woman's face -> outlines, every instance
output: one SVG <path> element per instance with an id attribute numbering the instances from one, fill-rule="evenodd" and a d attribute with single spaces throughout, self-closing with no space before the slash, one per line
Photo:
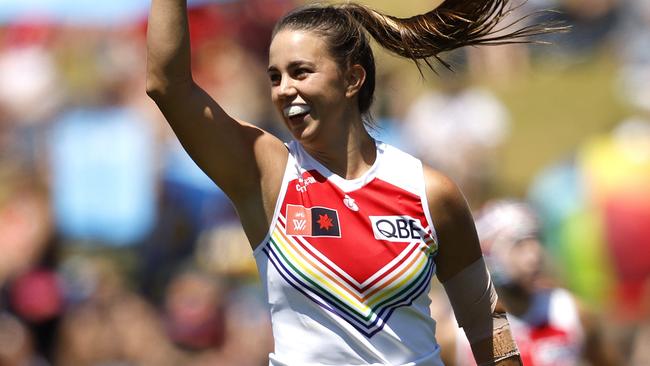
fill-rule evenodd
<path id="1" fill-rule="evenodd" d="M 281 115 L 285 124 L 295 139 L 304 143 L 316 140 L 323 142 L 340 135 L 346 111 L 355 103 L 346 93 L 347 88 L 344 73 L 329 53 L 327 43 L 314 32 L 285 29 L 277 33 L 273 39 L 270 48 L 268 73 L 271 83 L 272 101 Z"/>

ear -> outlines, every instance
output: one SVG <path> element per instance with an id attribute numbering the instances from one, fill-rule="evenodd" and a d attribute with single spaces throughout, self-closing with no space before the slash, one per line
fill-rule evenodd
<path id="1" fill-rule="evenodd" d="M 358 64 L 354 64 L 349 67 L 347 71 L 345 76 L 346 84 L 346 97 L 352 97 L 358 94 L 363 85 L 365 81 L 366 75 L 366 71 L 362 66 Z"/>

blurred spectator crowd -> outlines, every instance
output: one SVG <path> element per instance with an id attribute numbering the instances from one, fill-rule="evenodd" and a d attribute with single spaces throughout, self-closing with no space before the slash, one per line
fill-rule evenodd
<path id="1" fill-rule="evenodd" d="M 29 365 L 266 365 L 273 341 L 251 249 L 227 198 L 190 160 L 144 91 L 146 13 L 139 19 L 117 24 L 94 24 L 55 21 L 41 16 L 25 16 L 0 22 L 0 366 Z M 577 65 L 608 51 L 617 66 L 616 90 L 632 112 L 612 130 L 584 138 L 570 157 L 544 168 L 531 182 L 526 196 L 515 197 L 532 206 L 541 222 L 540 237 L 548 260 L 539 281 L 568 289 L 594 315 L 593 322 L 624 365 L 650 365 L 650 150 L 650 3 L 646 0 L 530 0 L 516 12 L 555 8 L 561 13 L 543 12 L 527 21 L 561 21 L 572 26 L 572 31 L 545 37 L 554 46 L 520 45 L 466 50 L 449 55 L 456 70 L 452 74 L 440 67 L 422 82 L 426 89 L 400 95 L 399 67 L 380 67 L 374 115 L 377 136 L 422 158 L 424 162 L 448 174 L 459 184 L 476 211 L 493 200 L 517 194 L 500 185 L 498 177 L 502 148 L 515 124 L 505 104 L 485 84 L 525 78 L 540 64 Z M 195 79 L 235 118 L 252 122 L 287 140 L 269 99 L 266 53 L 274 21 L 301 2 L 289 0 L 251 0 L 243 1 L 203 1 L 190 9 Z M 439 287 L 433 285 L 432 296 L 435 300 Z M 455 332 L 441 326 L 438 333 Z"/>

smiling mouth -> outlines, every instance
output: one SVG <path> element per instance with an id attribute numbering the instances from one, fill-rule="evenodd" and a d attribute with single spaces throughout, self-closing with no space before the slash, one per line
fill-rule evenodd
<path id="1" fill-rule="evenodd" d="M 311 110 L 311 109 L 308 105 L 304 104 L 293 104 L 295 105 L 291 105 L 284 108 L 283 113 L 286 118 L 293 119 L 297 117 L 303 117 L 307 115 Z"/>

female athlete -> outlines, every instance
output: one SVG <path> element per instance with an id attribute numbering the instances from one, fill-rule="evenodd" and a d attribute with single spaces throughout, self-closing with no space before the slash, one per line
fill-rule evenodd
<path id="1" fill-rule="evenodd" d="M 272 100 L 294 140 L 286 145 L 274 136 L 246 122 L 233 119 L 192 80 L 186 0 L 152 0 L 148 31 L 147 94 L 155 101 L 191 158 L 230 197 L 252 246 L 271 314 L 275 346 L 270 365 L 442 365 L 435 337 L 435 322 L 429 315 L 428 287 L 434 272 L 443 284 L 479 364 L 520 365 L 518 350 L 511 337 L 504 309 L 500 306 L 482 257 L 471 214 L 461 193 L 449 179 L 402 152 L 371 137 L 365 129 L 375 85 L 375 66 L 369 38 L 397 55 L 428 64 L 442 52 L 464 46 L 517 41 L 520 37 L 544 31 L 541 27 L 524 28 L 506 35 L 493 34 L 508 8 L 508 0 L 447 0 L 430 12 L 402 20 L 354 3 L 306 6 L 293 11 L 277 22 L 270 46 L 268 69 Z"/>

